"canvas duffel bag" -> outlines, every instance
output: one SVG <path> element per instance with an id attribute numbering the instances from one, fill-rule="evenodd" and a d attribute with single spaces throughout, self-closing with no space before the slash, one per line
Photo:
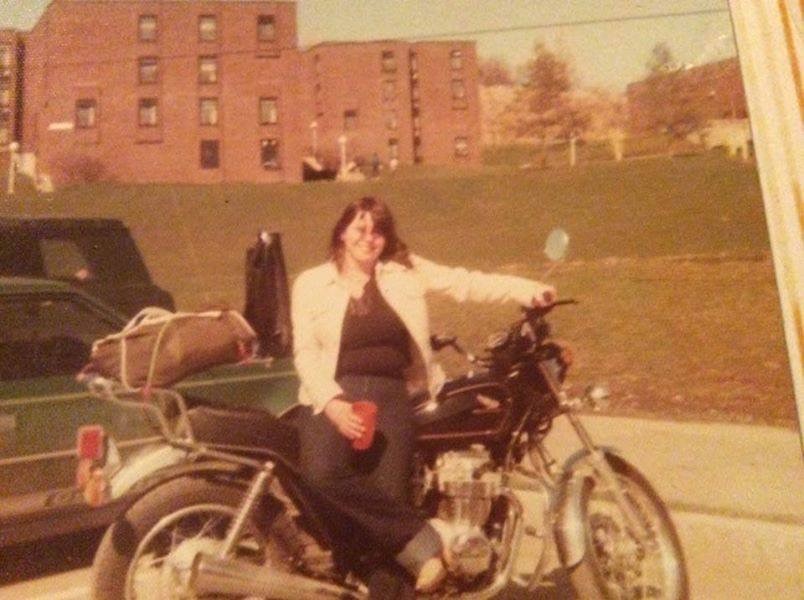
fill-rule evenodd
<path id="1" fill-rule="evenodd" d="M 89 368 L 102 375 L 119 381 L 130 390 L 154 387 L 166 387 L 188 376 L 218 365 L 238 362 L 252 355 L 256 334 L 243 316 L 233 310 L 192 313 L 175 313 L 156 307 L 148 307 L 139 312 L 121 331 L 94 342 L 92 348 Z"/>

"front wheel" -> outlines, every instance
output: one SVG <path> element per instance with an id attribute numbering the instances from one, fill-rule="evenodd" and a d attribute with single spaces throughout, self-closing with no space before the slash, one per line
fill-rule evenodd
<path id="1" fill-rule="evenodd" d="M 666 600 L 686 600 L 689 596 L 687 572 L 679 537 L 666 507 L 645 477 L 626 461 L 612 454 L 607 454 L 606 458 L 617 479 L 625 497 L 642 523 L 647 535 L 645 540 L 636 539 L 627 529 L 625 519 L 613 497 L 612 493 L 598 477 L 593 477 L 593 486 L 587 491 L 583 500 L 583 513 L 585 536 L 585 558 L 569 572 L 570 581 L 581 599 L 630 600 L 652 598 Z"/>

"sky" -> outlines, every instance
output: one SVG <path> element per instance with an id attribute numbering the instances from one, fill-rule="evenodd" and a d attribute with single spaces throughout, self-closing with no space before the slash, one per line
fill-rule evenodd
<path id="1" fill-rule="evenodd" d="M 501 58 L 513 67 L 524 64 L 531 55 L 535 42 L 542 42 L 571 61 L 577 84 L 583 87 L 600 87 L 622 92 L 628 83 L 643 78 L 652 47 L 665 41 L 679 64 L 697 65 L 736 55 L 727 0 L 540 0 L 297 0 L 299 44 L 305 47 L 323 41 L 391 39 L 475 39 L 480 58 Z M 26 30 L 33 26 L 50 0 L 0 0 L 0 28 L 11 27 Z"/>

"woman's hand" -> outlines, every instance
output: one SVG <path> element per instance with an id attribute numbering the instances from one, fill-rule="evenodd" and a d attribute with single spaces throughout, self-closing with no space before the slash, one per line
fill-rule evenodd
<path id="1" fill-rule="evenodd" d="M 540 308 L 549 306 L 555 302 L 557 298 L 557 293 L 555 288 L 556 287 L 538 282 L 536 284 L 536 289 L 532 301 L 532 305 L 537 308 Z"/>
<path id="2" fill-rule="evenodd" d="M 365 429 L 362 419 L 354 412 L 350 403 L 338 398 L 332 398 L 325 406 L 323 410 L 324 414 L 328 417 L 342 435 L 351 440 L 356 439 L 363 435 Z"/>

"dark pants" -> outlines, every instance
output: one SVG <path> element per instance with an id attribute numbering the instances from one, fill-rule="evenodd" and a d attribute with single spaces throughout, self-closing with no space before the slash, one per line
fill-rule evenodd
<path id="1" fill-rule="evenodd" d="M 368 538 L 364 541 L 386 553 L 388 561 L 368 578 L 371 598 L 413 598 L 412 578 L 401 570 L 392 557 L 405 550 L 399 560 L 413 573 L 426 560 L 439 551 L 440 541 L 430 526 L 417 515 L 408 500 L 415 436 L 412 407 L 403 381 L 378 377 L 350 376 L 341 378 L 339 382 L 349 400 L 371 400 L 378 405 L 376 430 L 373 446 L 365 451 L 354 451 L 350 443 L 323 413 L 316 415 L 309 411 L 301 427 L 301 468 L 305 476 L 341 504 L 349 506 L 349 514 L 362 528 Z"/>

